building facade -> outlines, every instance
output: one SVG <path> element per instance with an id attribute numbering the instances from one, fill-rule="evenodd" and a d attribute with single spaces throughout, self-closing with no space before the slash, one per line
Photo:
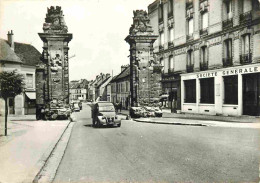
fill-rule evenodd
<path id="1" fill-rule="evenodd" d="M 86 101 L 88 94 L 88 81 L 85 79 L 80 79 L 82 80 L 78 80 L 72 81 L 70 83 L 70 91 L 69 89 L 70 95 L 70 104 L 71 102 Z"/>
<path id="2" fill-rule="evenodd" d="M 24 78 L 25 86 L 24 90 L 22 94 L 18 95 L 14 98 L 8 98 L 8 115 L 27 115 L 36 113 L 36 97 L 35 90 L 36 86 L 35 75 L 36 66 L 40 61 L 41 55 L 39 51 L 30 44 L 20 43 L 14 42 L 14 36 L 13 31 L 8 32 L 8 40 L 0 39 L 0 65 L 1 71 L 11 71 L 16 70 L 18 74 L 22 74 Z M 1 98 L 1 106 L 5 105 L 3 100 Z M 1 113 L 3 114 L 4 107 L 1 107 Z"/>
<path id="3" fill-rule="evenodd" d="M 160 37 L 156 42 L 158 47 L 157 52 L 158 58 L 164 62 L 164 74 L 162 82 L 172 86 L 171 90 L 175 90 L 174 79 L 177 79 L 179 83 L 177 89 L 177 108 L 186 113 L 194 113 L 216 115 L 260 115 L 259 80 L 260 49 L 259 1 L 255 0 L 189 0 L 185 1 L 171 0 L 166 1 L 156 1 L 149 6 L 150 11 L 149 15 L 153 20 L 154 24 L 158 29 Z M 165 92 L 168 87 L 163 87 Z"/>
<path id="4" fill-rule="evenodd" d="M 130 66 L 128 65 L 125 65 L 121 66 L 121 72 L 115 77 L 113 79 L 110 83 L 111 87 L 112 95 L 112 101 L 110 102 L 117 103 L 121 103 L 123 108 L 125 109 L 129 109 L 127 108 L 130 107 L 130 71 Z"/>

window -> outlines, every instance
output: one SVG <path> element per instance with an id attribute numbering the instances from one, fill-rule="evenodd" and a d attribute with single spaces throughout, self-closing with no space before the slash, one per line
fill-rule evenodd
<path id="1" fill-rule="evenodd" d="M 201 20 L 201 26 L 202 24 L 201 28 L 204 30 L 208 28 L 208 12 L 204 12 L 202 15 Z"/>
<path id="2" fill-rule="evenodd" d="M 193 66 L 193 50 L 189 50 L 187 54 L 187 65 L 191 66 L 192 64 Z"/>
<path id="3" fill-rule="evenodd" d="M 224 79 L 224 103 L 227 104 L 238 104 L 238 76 L 236 75 L 232 76 L 225 76 Z"/>
<path id="4" fill-rule="evenodd" d="M 164 44 L 164 33 L 162 32 L 160 32 L 160 45 L 163 46 Z"/>
<path id="5" fill-rule="evenodd" d="M 228 39 L 224 41 L 224 58 L 232 58 L 232 39 Z"/>
<path id="6" fill-rule="evenodd" d="M 231 19 L 232 17 L 232 4 L 231 0 L 227 0 L 225 4 L 226 8 L 227 19 Z"/>
<path id="7" fill-rule="evenodd" d="M 33 74 L 26 74 L 26 88 L 33 88 Z"/>
<path id="8" fill-rule="evenodd" d="M 193 35 L 193 18 L 190 18 L 188 21 L 188 34 L 189 36 Z"/>
<path id="9" fill-rule="evenodd" d="M 163 22 L 163 3 L 160 3 L 159 6 L 159 12 L 158 10 L 159 16 L 159 23 L 162 22 Z"/>
<path id="10" fill-rule="evenodd" d="M 201 47 L 201 63 L 207 63 L 207 48 L 208 47 L 205 46 Z"/>
<path id="11" fill-rule="evenodd" d="M 192 80 L 186 80 L 184 81 L 185 93 L 185 101 L 183 102 L 188 103 L 196 103 L 196 80 L 194 79 Z"/>
<path id="12" fill-rule="evenodd" d="M 169 58 L 169 68 L 172 72 L 174 68 L 174 62 L 172 54 Z"/>
<path id="13" fill-rule="evenodd" d="M 251 53 L 250 50 L 250 34 L 245 34 L 247 35 L 242 36 L 242 54 L 247 54 Z"/>
<path id="14" fill-rule="evenodd" d="M 168 17 L 174 16 L 173 15 L 173 0 L 168 0 Z"/>
<path id="15" fill-rule="evenodd" d="M 160 60 L 160 64 L 164 67 L 164 62 L 162 57 Z"/>
<path id="16" fill-rule="evenodd" d="M 174 40 L 174 30 L 171 26 L 171 28 L 169 28 L 169 42 L 173 42 Z"/>
<path id="17" fill-rule="evenodd" d="M 200 79 L 200 85 L 201 99 L 200 103 L 205 103 L 212 104 L 216 103 L 214 101 L 214 78 L 202 78 L 204 79 Z"/>

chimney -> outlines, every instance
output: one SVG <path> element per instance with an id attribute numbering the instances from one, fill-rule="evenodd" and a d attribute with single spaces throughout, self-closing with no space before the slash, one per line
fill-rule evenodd
<path id="1" fill-rule="evenodd" d="M 9 30 L 7 35 L 8 37 L 8 43 L 13 51 L 14 51 L 14 42 L 13 31 L 12 29 L 10 33 Z"/>

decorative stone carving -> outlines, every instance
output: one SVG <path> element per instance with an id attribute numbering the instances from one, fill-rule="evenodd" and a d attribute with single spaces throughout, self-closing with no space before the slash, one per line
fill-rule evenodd
<path id="1" fill-rule="evenodd" d="M 152 26 L 150 24 L 150 20 L 148 16 L 146 11 L 142 10 L 137 10 L 135 11 L 134 12 L 133 23 L 130 28 L 129 33 L 131 35 L 141 34 L 144 33 L 150 35 L 148 34 L 152 34 L 153 30 L 152 31 Z"/>
<path id="2" fill-rule="evenodd" d="M 168 20 L 168 28 L 172 28 L 174 23 L 174 22 L 173 18 L 172 18 Z"/>
<path id="3" fill-rule="evenodd" d="M 60 6 L 56 6 L 56 8 L 52 6 L 49 8 L 47 8 L 47 12 L 48 11 L 46 15 L 45 22 L 43 25 L 43 29 L 45 33 L 67 33 L 68 31 L 68 29 L 65 23 L 64 18 L 63 11 L 62 11 Z"/>

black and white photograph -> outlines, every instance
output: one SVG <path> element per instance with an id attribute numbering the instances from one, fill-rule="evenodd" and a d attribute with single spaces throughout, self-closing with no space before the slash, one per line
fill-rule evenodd
<path id="1" fill-rule="evenodd" d="M 184 183 L 260 182 L 260 0 L 0 0 L 0 183 Z"/>

